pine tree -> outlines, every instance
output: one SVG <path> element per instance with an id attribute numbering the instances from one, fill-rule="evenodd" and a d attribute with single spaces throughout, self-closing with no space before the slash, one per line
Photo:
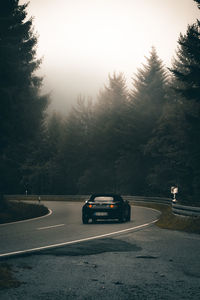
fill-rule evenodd
<path id="1" fill-rule="evenodd" d="M 156 51 L 155 47 L 153 47 L 150 53 L 150 57 L 146 58 L 147 63 L 142 66 L 144 67 L 139 69 L 135 79 L 133 79 L 133 87 L 130 97 L 131 103 L 137 111 L 138 110 L 145 115 L 151 116 L 153 118 L 157 119 L 162 112 L 163 104 L 165 100 L 166 92 L 166 84 L 167 76 L 166 71 L 162 62 L 159 58 Z"/>
<path id="2" fill-rule="evenodd" d="M 196 23 L 188 26 L 186 35 L 180 34 L 179 41 L 178 40 L 179 45 L 177 53 L 177 57 L 174 59 L 173 66 L 170 70 L 174 75 L 175 78 L 174 85 L 175 90 L 188 100 L 194 100 L 200 103 L 200 23 L 198 20 Z"/>
<path id="3" fill-rule="evenodd" d="M 57 159 L 57 163 L 59 171 L 62 176 L 61 181 L 63 186 L 61 191 L 65 193 L 73 194 L 79 192 L 78 185 L 79 178 L 81 177 L 89 163 L 90 159 L 91 135 L 92 122 L 93 116 L 93 108 L 92 104 L 91 99 L 86 100 L 83 96 L 79 96 L 77 100 L 77 104 L 72 108 L 70 113 L 64 123 L 63 131 L 63 140 Z"/>
<path id="4" fill-rule="evenodd" d="M 198 20 L 193 24 L 188 26 L 187 31 L 185 35 L 181 34 L 178 41 L 178 48 L 176 58 L 174 58 L 173 66 L 170 70 L 174 76 L 174 80 L 173 85 L 174 89 L 181 95 L 188 100 L 193 100 L 200 103 L 200 79 L 199 81 L 200 75 L 200 21 Z M 200 9 L 200 0 L 194 0 L 197 4 L 198 8 Z"/>
<path id="5" fill-rule="evenodd" d="M 133 80 L 133 89 L 130 95 L 130 116 L 129 118 L 130 128 L 132 127 L 138 146 L 144 153 L 145 147 L 152 136 L 153 132 L 156 127 L 160 117 L 161 117 L 164 106 L 167 100 L 168 83 L 167 78 L 167 73 L 162 62 L 159 58 L 157 54 L 156 50 L 153 46 L 148 59 L 146 57 L 147 63 L 143 65 L 143 68 L 139 69 L 138 72 Z"/>
<path id="6" fill-rule="evenodd" d="M 146 152 L 151 154 L 151 158 L 152 164 L 147 177 L 147 181 L 149 185 L 152 190 L 159 195 L 166 196 L 170 196 L 170 187 L 175 185 L 179 185 L 179 189 L 182 193 L 187 192 L 187 186 L 182 184 L 183 182 L 188 181 L 187 174 L 189 168 L 186 164 L 186 160 L 188 155 L 187 148 L 187 124 L 185 118 L 185 113 L 184 106 L 179 103 L 174 101 L 175 102 L 166 105 L 163 111 L 163 113 L 154 131 L 154 134 L 148 143 L 146 147 Z"/>
<path id="7" fill-rule="evenodd" d="M 183 138 L 177 143 L 182 153 L 186 153 L 181 157 L 180 155 L 175 159 L 180 161 L 184 167 L 184 172 L 185 176 L 180 177 L 180 186 L 185 192 L 183 196 L 189 202 L 199 201 L 200 185 L 200 145 L 199 141 L 200 123 L 200 21 L 198 20 L 193 24 L 188 26 L 186 34 L 180 34 L 177 53 L 172 68 L 170 69 L 173 75 L 173 79 L 172 86 L 179 96 L 179 103 L 177 111 L 178 115 L 180 111 L 184 112 L 180 125 L 185 127 Z M 200 0 L 194 0 L 198 5 L 199 10 L 200 8 Z M 183 143 L 183 146 L 181 150 L 181 143 Z"/>
<path id="8" fill-rule="evenodd" d="M 113 112 L 113 110 L 118 112 L 118 108 L 122 108 L 125 104 L 127 100 L 127 94 L 126 81 L 124 75 L 120 72 L 118 75 L 114 72 L 112 76 L 109 73 L 108 78 L 108 85 L 105 85 L 103 90 L 101 90 L 98 97 L 98 101 L 96 107 L 101 111 L 109 111 Z"/>
<path id="9" fill-rule="evenodd" d="M 149 173 L 148 180 L 154 188 L 161 191 L 166 193 L 170 190 L 170 185 L 179 184 L 179 194 L 178 196 L 181 201 L 186 201 L 189 203 L 199 201 L 200 183 L 200 145 L 199 141 L 200 123 L 200 49 L 199 20 L 195 24 L 189 25 L 185 35 L 181 34 L 178 43 L 178 49 L 177 54 L 171 69 L 172 75 L 171 81 L 173 100 L 170 101 L 170 105 L 165 106 L 165 109 L 160 119 L 157 127 L 154 131 L 154 135 L 148 144 L 147 151 L 152 152 L 153 156 L 154 165 Z M 194 2 L 200 3 L 198 0 Z"/>
<path id="10" fill-rule="evenodd" d="M 139 194 L 148 192 L 148 188 L 145 181 L 152 163 L 150 155 L 146 150 L 148 143 L 152 137 L 155 129 L 162 114 L 162 112 L 166 102 L 167 86 L 167 74 L 162 62 L 159 58 L 154 47 L 153 47 L 147 60 L 147 63 L 143 65 L 143 69 L 141 67 L 133 80 L 133 89 L 130 94 L 129 109 L 126 119 L 126 124 L 124 132 L 124 136 L 126 136 L 126 146 L 120 158 L 120 165 L 124 174 L 123 178 L 126 178 L 124 185 L 128 188 L 130 193 Z"/>
<path id="11" fill-rule="evenodd" d="M 28 4 L 20 5 L 18 0 L 1 0 L 0 19 L 0 127 L 1 145 L 0 149 L 1 183 L 1 190 L 5 193 L 16 191 L 19 186 L 21 175 L 20 167 L 25 158 L 28 151 L 27 148 L 36 136 L 43 121 L 44 112 L 47 106 L 48 101 L 46 96 L 40 96 L 40 89 L 43 79 L 35 75 L 35 72 L 38 68 L 41 62 L 36 57 L 37 38 L 33 31 L 33 19 L 26 19 L 27 15 L 26 10 Z"/>
<path id="12" fill-rule="evenodd" d="M 64 119 L 62 115 L 56 112 L 52 112 L 54 113 L 50 114 L 44 124 L 43 129 L 38 137 L 37 141 L 40 146 L 34 149 L 33 150 L 27 160 L 23 165 L 23 183 L 27 188 L 28 193 L 41 194 L 58 194 L 62 183 L 60 178 L 61 178 L 60 172 L 61 166 L 59 166 L 57 162 L 60 152 L 61 146 L 63 142 L 64 124 Z"/>
<path id="13" fill-rule="evenodd" d="M 124 112 L 126 111 L 127 103 L 127 94 L 126 82 L 123 73 L 118 74 L 114 73 L 108 76 L 108 84 L 104 86 L 104 89 L 100 91 L 97 101 L 94 106 L 93 120 L 91 133 L 92 139 L 92 143 L 90 144 L 88 168 L 87 166 L 84 173 L 79 180 L 79 186 L 84 192 L 99 191 L 119 191 L 119 184 L 117 176 L 118 172 L 117 160 L 122 147 L 124 147 L 123 142 L 122 130 L 125 121 L 124 116 Z"/>

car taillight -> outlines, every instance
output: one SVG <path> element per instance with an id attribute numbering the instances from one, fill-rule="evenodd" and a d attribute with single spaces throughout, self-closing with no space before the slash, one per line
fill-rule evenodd
<path id="1" fill-rule="evenodd" d="M 114 208 L 114 205 L 112 204 L 111 203 L 110 208 Z"/>

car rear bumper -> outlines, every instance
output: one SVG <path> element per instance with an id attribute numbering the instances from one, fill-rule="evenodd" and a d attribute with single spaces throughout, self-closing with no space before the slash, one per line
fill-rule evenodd
<path id="1" fill-rule="evenodd" d="M 119 211 L 120 210 L 115 209 L 109 210 L 95 210 L 91 209 L 91 210 L 84 211 L 83 214 L 89 219 L 119 219 L 121 215 Z"/>

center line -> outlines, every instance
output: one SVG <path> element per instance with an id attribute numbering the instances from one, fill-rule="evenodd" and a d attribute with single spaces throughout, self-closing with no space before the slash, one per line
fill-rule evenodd
<path id="1" fill-rule="evenodd" d="M 52 228 L 64 226 L 66 224 L 57 224 L 59 225 L 54 225 L 46 227 L 37 228 L 37 230 L 40 230 Z"/>

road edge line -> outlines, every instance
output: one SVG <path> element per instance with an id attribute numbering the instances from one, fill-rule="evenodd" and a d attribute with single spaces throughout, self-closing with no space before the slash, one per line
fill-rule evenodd
<path id="1" fill-rule="evenodd" d="M 73 241 L 65 242 L 51 245 L 39 247 L 31 249 L 17 251 L 8 253 L 0 254 L 0 258 L 8 258 L 8 257 L 20 255 L 25 254 L 30 254 L 36 252 L 42 251 L 43 250 L 52 249 L 64 246 L 75 244 L 88 241 L 102 238 L 110 236 L 124 233 L 135 230 L 145 228 L 152 225 L 158 221 L 159 219 L 159 218 L 155 220 L 148 223 L 125 229 L 118 231 L 101 235 L 85 238 Z"/>

